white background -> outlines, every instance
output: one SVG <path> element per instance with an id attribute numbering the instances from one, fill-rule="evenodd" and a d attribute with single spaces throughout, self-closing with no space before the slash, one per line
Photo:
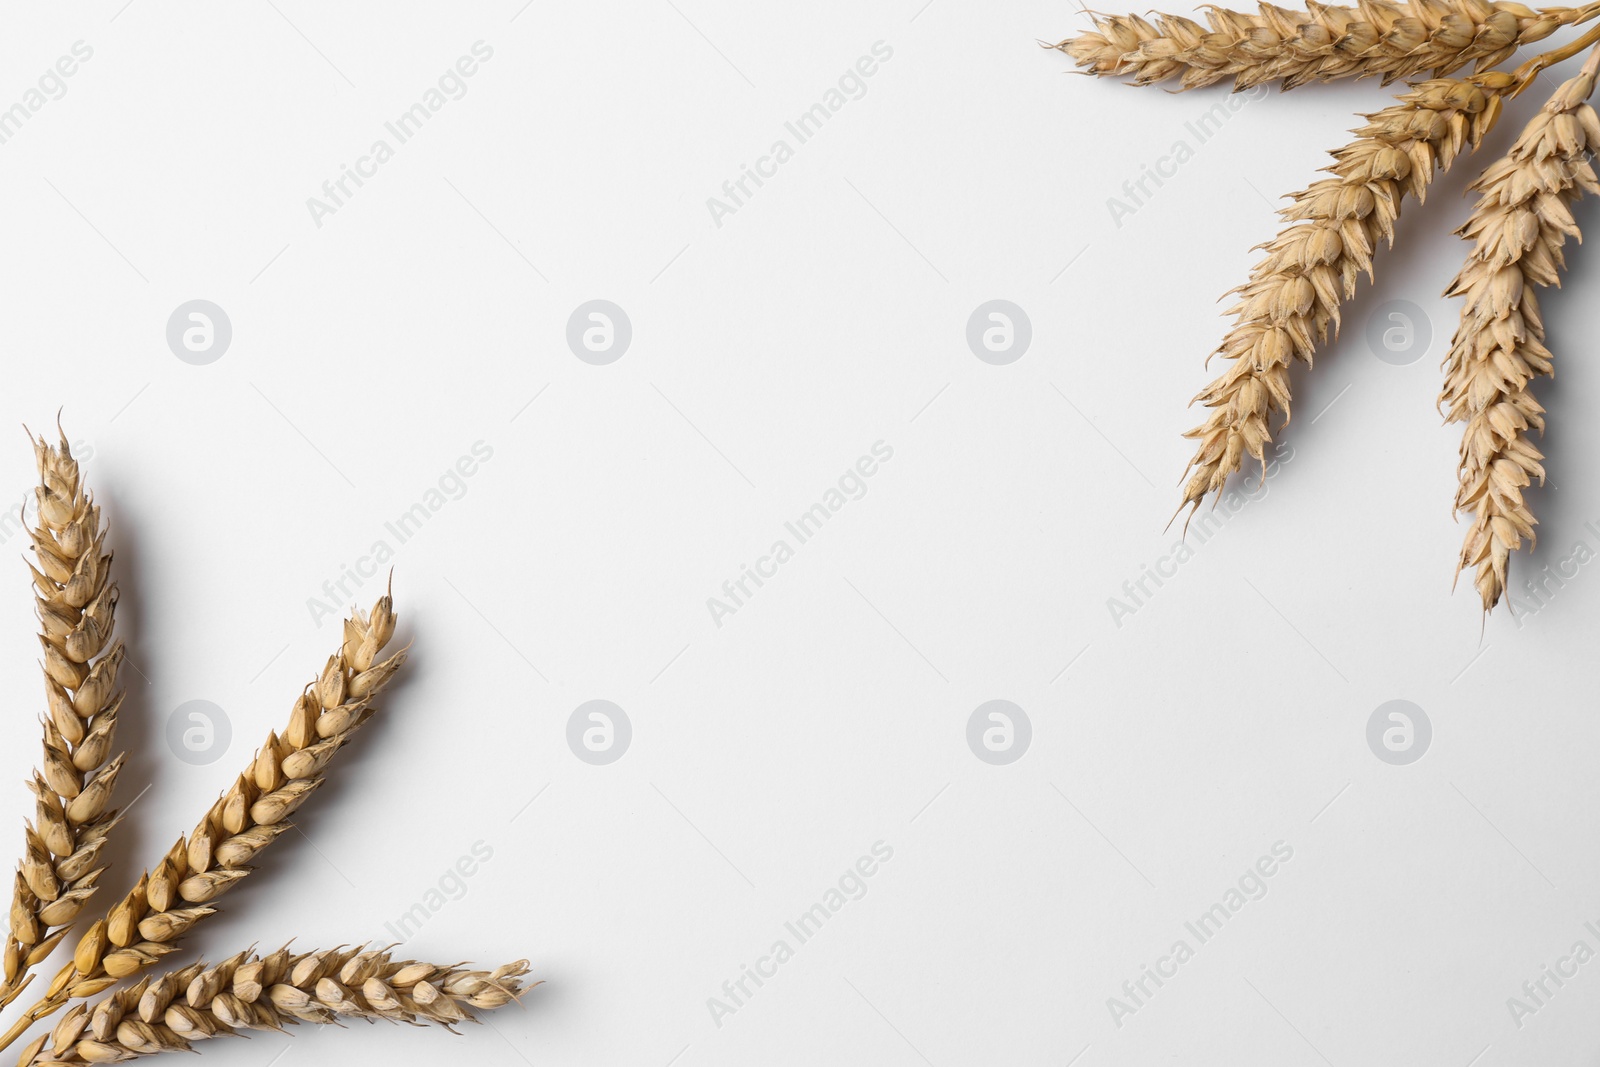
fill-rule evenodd
<path id="1" fill-rule="evenodd" d="M 669 1064 L 1581 1064 L 1600 1056 L 1600 963 L 1590 963 L 1519 1029 L 1505 1003 L 1600 921 L 1600 732 L 1589 707 L 1599 580 L 1590 566 L 1520 621 L 1450 586 L 1461 529 L 1450 513 L 1457 437 L 1433 406 L 1455 306 L 1438 296 L 1461 261 L 1462 188 L 1555 82 L 1518 101 L 1481 155 L 1438 184 L 1312 374 L 1298 378 L 1291 462 L 1121 626 L 1106 602 L 1173 547 L 1170 516 L 1227 290 L 1277 227 L 1268 199 L 1308 183 L 1354 119 L 1390 99 L 1371 81 L 1258 95 L 1120 227 L 1106 205 L 1226 93 L 1175 95 L 1068 76 L 1065 56 L 1038 48 L 1085 25 L 1068 3 L 742 4 L 679 0 L 617 4 L 111 4 L 5 11 L 0 106 L 9 106 L 80 39 L 94 55 L 0 150 L 5 373 L 0 424 L 47 428 L 59 407 L 112 527 L 129 659 L 122 802 L 149 787 L 113 849 L 112 893 L 193 824 L 338 643 L 307 606 L 480 441 L 494 454 L 395 556 L 395 595 L 414 661 L 300 823 L 189 946 L 218 957 L 247 944 L 375 941 L 480 840 L 494 855 L 403 949 L 440 962 L 528 957 L 547 984 L 463 1037 L 389 1027 L 215 1043 L 217 1063 Z M 1519 577 L 1599 542 L 1598 423 L 1580 415 L 1600 392 L 1582 311 L 1595 276 L 1586 250 L 1545 307 L 1561 381 L 1537 386 L 1551 417 L 1539 553 L 1513 560 Z M 24 817 L 41 705 L 26 567 L 0 567 L 4 809 Z M 706 604 L 880 440 L 894 456 L 745 606 L 716 626 Z M 855 98 L 719 228 L 705 205 L 880 40 L 894 51 Z M 1139 1012 L 1115 1024 L 1107 1004 L 1279 840 L 1294 856 Z M 307 203 L 481 39 L 494 56 L 355 196 L 316 226 Z M 894 850 L 867 887 L 720 1027 L 707 1005 L 879 840 Z M 599 297 L 627 310 L 633 344 L 609 367 L 580 362 L 564 340 L 572 310 Z M 1026 309 L 1034 339 L 1011 366 L 981 363 L 964 340 L 971 311 L 997 297 Z M 967 748 L 968 716 L 996 697 L 1025 708 L 1034 736 L 1022 760 L 991 767 Z M 633 743 L 613 765 L 586 765 L 566 745 L 568 716 L 597 697 L 626 709 Z M 164 740 L 173 709 L 199 698 L 225 709 L 233 746 L 210 765 L 180 763 Z M 1420 762 L 1392 767 L 1368 750 L 1367 719 L 1394 698 L 1425 709 L 1434 739 Z M 214 364 L 186 365 L 166 345 L 168 315 L 193 298 L 222 306 L 234 339 Z M 1377 360 L 1364 336 L 1378 306 L 1399 298 L 1421 308 L 1432 346 L 1409 366 Z M 19 428 L 0 451 L 0 497 L 21 499 L 34 477 Z"/>

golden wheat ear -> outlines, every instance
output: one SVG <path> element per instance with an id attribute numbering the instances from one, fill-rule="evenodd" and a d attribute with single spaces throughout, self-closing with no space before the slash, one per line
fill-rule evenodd
<path id="1" fill-rule="evenodd" d="M 1456 570 L 1472 569 L 1485 613 L 1498 603 L 1507 589 L 1509 554 L 1535 538 L 1536 519 L 1522 492 L 1536 480 L 1544 482 L 1543 456 L 1529 439 L 1532 431 L 1544 432 L 1544 410 L 1529 390 L 1533 379 L 1554 371 L 1536 295 L 1538 287 L 1559 285 L 1567 237 L 1581 238 L 1570 207 L 1583 193 L 1600 193 L 1590 156 L 1600 145 L 1600 117 L 1587 102 L 1594 89 L 1600 51 L 1595 51 L 1578 75 L 1562 85 L 1521 133 L 1507 154 L 1487 168 L 1471 187 L 1479 195 L 1468 221 L 1457 232 L 1473 242 L 1467 261 L 1446 294 L 1464 298 L 1460 321 L 1444 363 L 1445 381 L 1439 402 L 1450 422 L 1464 423 L 1454 510 L 1471 518 Z"/>
<path id="2" fill-rule="evenodd" d="M 46 704 L 41 764 L 28 784 L 36 799 L 35 816 L 25 827 L 23 854 L 15 877 L 0 979 L 0 1009 L 15 1000 L 32 981 L 33 969 L 59 945 L 96 891 L 102 872 L 100 854 L 119 816 L 108 804 L 124 758 L 113 750 L 113 735 L 123 694 L 116 685 L 124 655 L 121 644 L 112 642 L 117 598 L 100 510 L 84 487 L 82 472 L 63 433 L 57 446 L 31 436 L 39 475 L 34 522 L 29 531 L 35 561 L 30 563 L 39 622 Z"/>
<path id="3" fill-rule="evenodd" d="M 96 995 L 176 951 L 184 934 L 216 912 L 215 901 L 254 870 L 250 863 L 292 825 L 288 819 L 324 782 L 324 772 L 335 755 L 375 713 L 373 701 L 406 660 L 405 650 L 380 661 L 378 656 L 394 635 L 397 620 L 389 594 L 378 600 L 369 615 L 356 611 L 345 623 L 341 647 L 295 702 L 284 730 L 272 732 L 231 788 L 212 805 L 189 836 L 181 836 L 157 865 L 142 876 L 135 888 L 82 934 L 71 962 L 55 977 L 46 993 L 0 1040 L 0 1048 L 8 1047 L 32 1024 L 59 1011 L 72 999 Z"/>
<path id="4" fill-rule="evenodd" d="M 1515 84 L 1513 75 L 1495 72 L 1466 79 L 1434 79 L 1413 85 L 1395 105 L 1369 116 L 1353 142 L 1334 152 L 1333 177 L 1315 182 L 1280 213 L 1289 225 L 1268 244 L 1249 281 L 1236 290 L 1235 323 L 1214 354 L 1226 359 L 1228 369 L 1194 398 L 1211 410 L 1207 420 L 1184 435 L 1199 442 L 1182 495 L 1183 504 L 1194 505 L 1221 489 L 1247 456 L 1265 465 L 1265 449 L 1272 439 L 1271 417 L 1281 412 L 1286 423 L 1291 409 L 1290 364 L 1296 359 L 1311 363 L 1316 352 L 1339 327 L 1341 304 L 1354 296 L 1360 275 L 1373 276 L 1373 258 L 1380 241 L 1392 244 L 1403 199 L 1410 194 L 1421 201 L 1436 173 L 1448 169 L 1464 149 L 1477 146 L 1500 114 L 1503 94 Z"/>
<path id="5" fill-rule="evenodd" d="M 1560 28 L 1600 16 L 1600 3 L 1576 8 L 1531 9 L 1516 3 L 1492 3 L 1485 0 L 1410 0 L 1400 3 L 1368 0 L 1357 8 L 1309 3 L 1306 10 L 1290 10 L 1263 3 L 1256 15 L 1208 5 L 1205 25 L 1181 16 L 1156 14 L 1153 21 L 1137 16 L 1091 14 L 1095 29 L 1051 45 L 1071 57 L 1083 72 L 1099 76 L 1127 76 L 1140 86 L 1177 79 L 1182 91 L 1232 79 L 1235 91 L 1277 81 L 1285 89 L 1313 82 L 1376 76 L 1385 84 L 1429 74 L 1440 78 L 1473 65 L 1480 73 L 1501 63 L 1521 47 L 1546 38 Z"/>
<path id="6" fill-rule="evenodd" d="M 459 1023 L 475 1021 L 475 1012 L 500 1008 L 528 989 L 526 959 L 487 971 L 393 959 L 387 950 L 343 948 L 295 954 L 283 949 L 263 957 L 243 952 L 213 967 L 200 963 L 156 977 L 148 977 L 95 1003 L 75 1006 L 52 1031 L 25 1048 L 18 1067 L 49 1063 L 90 1064 L 117 1062 L 160 1052 L 191 1050 L 196 1042 L 249 1030 L 284 1030 L 297 1023 L 329 1024 L 352 1018 L 413 1024 L 430 1023 L 452 1029 Z"/>

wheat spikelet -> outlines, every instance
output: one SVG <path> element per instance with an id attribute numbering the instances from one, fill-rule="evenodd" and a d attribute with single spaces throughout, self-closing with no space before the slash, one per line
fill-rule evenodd
<path id="1" fill-rule="evenodd" d="M 41 483 L 36 487 L 37 523 L 29 530 L 38 566 L 32 565 L 48 711 L 44 719 L 43 762 L 29 785 L 36 798 L 35 819 L 26 825 L 24 855 L 16 875 L 0 983 L 0 1008 L 12 1002 L 32 980 L 32 969 L 52 952 L 93 895 L 102 871 L 98 856 L 119 815 L 107 806 L 124 758 L 111 752 L 121 693 L 115 680 L 124 655 L 120 641 L 110 646 L 118 593 L 110 574 L 111 554 L 102 550 L 105 536 L 98 507 L 84 488 L 79 467 L 63 434 L 58 446 L 36 438 L 34 448 Z"/>
<path id="2" fill-rule="evenodd" d="M 329 1024 L 345 1018 L 436 1024 L 452 1030 L 457 1024 L 474 1020 L 475 1010 L 491 1010 L 509 1003 L 525 989 L 526 959 L 489 971 L 396 960 L 386 951 L 356 947 L 291 955 L 286 948 L 262 957 L 244 952 L 211 967 L 201 964 L 142 980 L 91 1005 L 77 1005 L 47 1034 L 25 1049 L 18 1067 L 57 1063 L 114 1063 L 158 1052 L 192 1050 L 194 1042 L 247 1030 L 283 1030 L 296 1023 Z"/>
<path id="3" fill-rule="evenodd" d="M 376 657 L 393 635 L 396 619 L 389 594 L 379 599 L 368 617 L 358 611 L 345 621 L 343 646 L 296 702 L 285 730 L 270 734 L 248 768 L 209 810 L 189 836 L 181 836 L 156 867 L 144 873 L 133 890 L 82 935 L 71 962 L 54 979 L 46 995 L 0 1041 L 0 1049 L 10 1044 L 31 1024 L 59 1010 L 71 999 L 91 996 L 148 967 L 177 949 L 179 940 L 193 926 L 215 912 L 215 900 L 252 871 L 251 860 L 291 826 L 287 818 L 324 782 L 323 770 L 336 753 L 374 713 L 372 700 L 407 658 L 404 650 L 380 662 Z"/>
<path id="4" fill-rule="evenodd" d="M 1459 454 L 1459 486 L 1454 505 L 1457 513 L 1472 516 L 1456 569 L 1474 568 L 1476 586 L 1486 613 L 1499 601 L 1506 587 L 1509 554 L 1535 538 L 1535 519 L 1522 494 L 1533 478 L 1544 481 L 1543 456 L 1529 440 L 1530 430 L 1544 431 L 1544 410 L 1528 389 L 1533 378 L 1553 373 L 1535 287 L 1557 285 L 1564 262 L 1562 248 L 1568 236 L 1581 239 L 1569 205 L 1585 192 L 1600 192 L 1588 155 L 1600 145 L 1600 118 L 1586 102 L 1594 88 L 1598 51 L 1579 75 L 1564 83 L 1523 131 L 1507 155 L 1494 163 L 1472 184 L 1480 197 L 1460 234 L 1475 242 L 1466 263 L 1446 294 L 1465 297 L 1460 323 L 1444 362 L 1446 379 L 1440 399 L 1448 421 L 1466 423 Z"/>
<path id="5" fill-rule="evenodd" d="M 1472 64 L 1480 72 L 1500 64 L 1521 46 L 1544 39 L 1560 27 L 1585 20 L 1600 12 L 1600 7 L 1531 9 L 1520 4 L 1482 0 L 1364 0 L 1356 7 L 1323 5 L 1312 1 L 1303 12 L 1263 3 L 1254 15 L 1206 5 L 1207 27 L 1183 16 L 1156 14 L 1154 23 L 1139 16 L 1091 15 L 1096 29 L 1052 45 L 1073 58 L 1081 69 L 1099 76 L 1131 75 L 1135 84 L 1147 85 L 1178 77 L 1182 90 L 1205 86 L 1232 77 L 1235 91 L 1278 80 L 1286 90 L 1309 82 L 1378 76 L 1385 84 L 1426 74 L 1441 78 Z"/>
<path id="6" fill-rule="evenodd" d="M 1215 353 L 1229 360 L 1229 369 L 1194 398 L 1212 409 L 1207 421 L 1184 436 L 1199 440 L 1180 504 L 1196 509 L 1207 494 L 1219 492 L 1247 454 L 1265 465 L 1264 448 L 1273 438 L 1268 419 L 1278 410 L 1288 418 L 1291 396 L 1288 365 L 1296 358 L 1311 363 L 1316 350 L 1339 325 L 1341 302 L 1353 297 L 1360 274 L 1373 275 L 1373 256 L 1380 239 L 1392 243 L 1395 223 L 1406 193 L 1422 199 L 1436 171 L 1448 168 L 1467 145 L 1475 147 L 1500 113 L 1503 92 L 1513 85 L 1513 75 L 1494 72 L 1465 79 L 1436 79 L 1415 84 L 1395 105 L 1369 116 L 1354 142 L 1334 152 L 1333 176 L 1293 195 L 1294 204 L 1279 213 L 1291 224 L 1263 247 L 1266 252 L 1247 283 L 1237 289 L 1236 322 Z"/>

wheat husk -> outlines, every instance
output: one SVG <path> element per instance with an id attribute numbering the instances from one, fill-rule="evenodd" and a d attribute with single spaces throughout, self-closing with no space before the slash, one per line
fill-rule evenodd
<path id="1" fill-rule="evenodd" d="M 111 575 L 112 554 L 104 548 L 106 529 L 63 432 L 56 446 L 39 437 L 33 441 L 40 483 L 35 489 L 36 519 L 29 531 L 37 565 L 30 564 L 38 613 L 47 710 L 43 720 L 43 760 L 28 785 L 37 802 L 33 820 L 25 824 L 24 853 L 15 877 L 0 979 L 0 1008 L 12 1002 L 31 983 L 34 968 L 54 951 L 93 896 L 104 869 L 99 856 L 119 816 L 108 804 L 124 759 L 113 752 L 115 724 L 124 693 L 117 686 L 117 672 L 125 657 L 122 644 L 112 641 L 118 592 Z"/>
<path id="2" fill-rule="evenodd" d="M 1465 297 L 1461 319 L 1445 361 L 1445 384 L 1439 400 L 1449 422 L 1465 423 L 1459 454 L 1459 484 L 1453 507 L 1470 520 L 1456 570 L 1472 569 L 1485 613 L 1498 603 L 1507 589 L 1509 554 L 1536 540 L 1536 519 L 1523 494 L 1533 481 L 1544 482 L 1543 456 L 1530 440 L 1532 431 L 1544 432 L 1544 410 L 1530 390 L 1532 379 L 1554 373 L 1535 289 L 1560 284 L 1566 238 L 1581 238 L 1570 205 L 1584 193 L 1600 192 L 1589 154 L 1600 145 L 1600 118 L 1586 101 L 1593 92 L 1600 52 L 1596 52 L 1578 75 L 1563 84 L 1524 129 L 1510 150 L 1471 185 L 1479 196 L 1467 223 L 1456 232 L 1473 241 L 1473 249 L 1446 295 Z"/>
<path id="3" fill-rule="evenodd" d="M 48 991 L 0 1041 L 0 1049 L 14 1041 L 29 1025 L 62 1009 L 71 999 L 92 996 L 151 966 L 175 951 L 186 932 L 215 912 L 217 899 L 252 872 L 251 861 L 292 825 L 287 818 L 323 783 L 326 764 L 375 713 L 372 701 L 406 660 L 405 650 L 380 661 L 377 657 L 393 636 L 396 620 L 390 595 L 384 595 L 367 616 L 356 610 L 345 622 L 343 645 L 296 701 L 285 729 L 271 733 L 246 769 L 208 811 L 190 835 L 180 836 L 156 867 L 145 872 L 132 890 L 81 935 L 71 962 L 54 979 Z"/>
<path id="4" fill-rule="evenodd" d="M 1500 64 L 1519 48 L 1600 12 L 1598 7 L 1533 9 L 1520 4 L 1479 0 L 1409 0 L 1403 3 L 1365 0 L 1355 7 L 1310 3 L 1306 10 L 1285 9 L 1263 2 L 1255 15 L 1207 5 L 1204 25 L 1183 16 L 1156 13 L 1154 21 L 1141 17 L 1091 14 L 1095 29 L 1051 45 L 1072 57 L 1083 71 L 1100 76 L 1130 76 L 1135 84 L 1147 85 L 1176 79 L 1183 90 L 1232 79 L 1235 91 L 1275 81 L 1286 90 L 1306 83 L 1348 78 L 1378 77 L 1385 83 L 1425 75 L 1444 77 L 1472 65 L 1479 73 Z"/>
<path id="5" fill-rule="evenodd" d="M 475 1012 L 499 1008 L 517 998 L 527 987 L 528 961 L 522 960 L 487 971 L 393 959 L 389 951 L 358 947 L 291 954 L 286 948 L 264 956 L 243 952 L 211 967 L 201 963 L 156 977 L 145 978 L 94 1003 L 77 1005 L 47 1034 L 25 1049 L 18 1065 L 113 1063 L 162 1052 L 192 1050 L 196 1042 L 249 1030 L 284 1030 L 297 1023 L 328 1024 L 347 1019 L 383 1020 L 411 1024 L 431 1023 L 452 1030 L 461 1023 L 475 1021 Z"/>
<path id="6" fill-rule="evenodd" d="M 1436 173 L 1449 168 L 1464 150 L 1477 145 L 1500 114 L 1503 93 L 1515 83 L 1511 74 L 1493 72 L 1464 79 L 1434 79 L 1415 84 L 1392 106 L 1369 116 L 1353 142 L 1333 153 L 1332 175 L 1293 195 L 1293 204 L 1279 212 L 1289 225 L 1268 244 L 1249 281 L 1236 289 L 1235 324 L 1214 353 L 1228 360 L 1228 369 L 1194 398 L 1212 410 L 1205 423 L 1184 435 L 1199 442 L 1184 486 L 1182 507 L 1198 508 L 1206 495 L 1219 492 L 1248 455 L 1265 466 L 1265 448 L 1272 440 L 1271 416 L 1280 411 L 1288 421 L 1291 404 L 1289 368 L 1294 359 L 1311 363 L 1318 348 L 1339 328 L 1342 303 L 1354 296 L 1360 275 L 1374 276 L 1373 257 L 1380 241 L 1393 244 L 1395 223 L 1406 195 L 1422 200 Z"/>

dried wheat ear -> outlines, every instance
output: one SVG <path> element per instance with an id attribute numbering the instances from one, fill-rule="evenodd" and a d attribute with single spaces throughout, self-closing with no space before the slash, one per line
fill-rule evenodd
<path id="1" fill-rule="evenodd" d="M 58 446 L 37 438 L 33 445 L 40 481 L 35 490 L 36 520 L 29 530 L 37 566 L 32 566 L 47 709 L 43 722 L 43 760 L 28 785 L 36 800 L 34 819 L 25 826 L 23 854 L 15 879 L 0 981 L 0 1009 L 15 1000 L 33 979 L 32 969 L 53 952 L 94 894 L 104 869 L 99 856 L 119 816 L 108 806 L 124 757 L 113 753 L 113 735 L 123 694 L 117 687 L 117 672 L 125 657 L 120 642 L 111 645 L 117 596 L 99 508 L 83 485 L 80 469 L 63 434 Z"/>
<path id="2" fill-rule="evenodd" d="M 1472 251 L 1447 294 L 1464 297 L 1461 320 L 1444 363 L 1446 379 L 1440 401 L 1449 421 L 1464 423 L 1455 509 L 1471 518 L 1456 570 L 1470 568 L 1485 611 L 1492 609 L 1506 592 L 1509 554 L 1535 538 L 1536 520 L 1522 493 L 1535 479 L 1544 482 L 1543 456 L 1529 439 L 1530 431 L 1544 429 L 1544 410 L 1528 388 L 1533 378 L 1554 373 L 1535 288 L 1559 284 L 1566 238 L 1581 238 L 1569 205 L 1584 193 L 1600 192 L 1590 155 L 1600 144 L 1600 118 L 1586 101 L 1593 92 L 1600 52 L 1595 52 L 1579 75 L 1564 83 L 1525 128 L 1509 151 L 1472 184 L 1479 196 L 1468 221 L 1458 232 L 1473 242 Z"/>
<path id="3" fill-rule="evenodd" d="M 1503 93 L 1515 83 L 1511 74 L 1492 72 L 1463 79 L 1437 79 L 1418 83 L 1395 105 L 1371 115 L 1353 142 L 1334 152 L 1333 175 L 1292 196 L 1293 203 L 1279 212 L 1289 225 L 1268 244 L 1249 281 L 1237 289 L 1236 322 L 1215 353 L 1229 362 L 1226 371 L 1194 398 L 1211 410 L 1206 422 L 1184 435 L 1199 442 L 1183 491 L 1181 507 L 1198 508 L 1207 495 L 1219 492 L 1248 455 L 1265 466 L 1265 447 L 1272 439 L 1271 416 L 1280 411 L 1288 421 L 1291 403 L 1289 365 L 1296 359 L 1311 363 L 1316 352 L 1339 327 L 1341 304 L 1355 294 L 1360 275 L 1374 276 L 1373 258 L 1380 241 L 1391 243 L 1403 199 L 1408 194 L 1422 200 L 1437 171 L 1448 169 L 1463 151 L 1478 144 L 1500 115 Z"/>
<path id="4" fill-rule="evenodd" d="M 1258 15 L 1207 5 L 1205 26 L 1179 15 L 1157 14 L 1154 22 L 1138 16 L 1091 15 L 1096 29 L 1052 45 L 1072 57 L 1083 71 L 1100 76 L 1131 76 L 1135 84 L 1144 85 L 1177 79 L 1181 90 L 1202 87 L 1231 78 L 1237 90 L 1277 81 L 1286 89 L 1307 83 L 1345 78 L 1379 77 L 1385 83 L 1424 75 L 1445 76 L 1473 64 L 1479 73 L 1502 63 L 1520 47 L 1544 39 L 1560 28 L 1600 15 L 1600 7 L 1531 9 L 1520 4 L 1479 0 L 1409 0 L 1405 3 L 1365 0 L 1354 8 L 1309 2 L 1304 12 L 1261 3 Z"/>
<path id="5" fill-rule="evenodd" d="M 295 1023 L 330 1024 L 348 1018 L 436 1024 L 449 1028 L 474 1019 L 473 1011 L 499 1008 L 517 997 L 526 987 L 527 961 L 518 961 L 489 972 L 392 959 L 390 952 L 358 947 L 294 954 L 283 948 L 264 957 L 244 952 L 212 966 L 200 963 L 155 977 L 148 977 L 93 1004 L 75 1005 L 49 1034 L 37 1039 L 23 1051 L 18 1067 L 58 1063 L 113 1063 L 160 1052 L 192 1050 L 194 1042 L 248 1030 L 282 1030 Z"/>

